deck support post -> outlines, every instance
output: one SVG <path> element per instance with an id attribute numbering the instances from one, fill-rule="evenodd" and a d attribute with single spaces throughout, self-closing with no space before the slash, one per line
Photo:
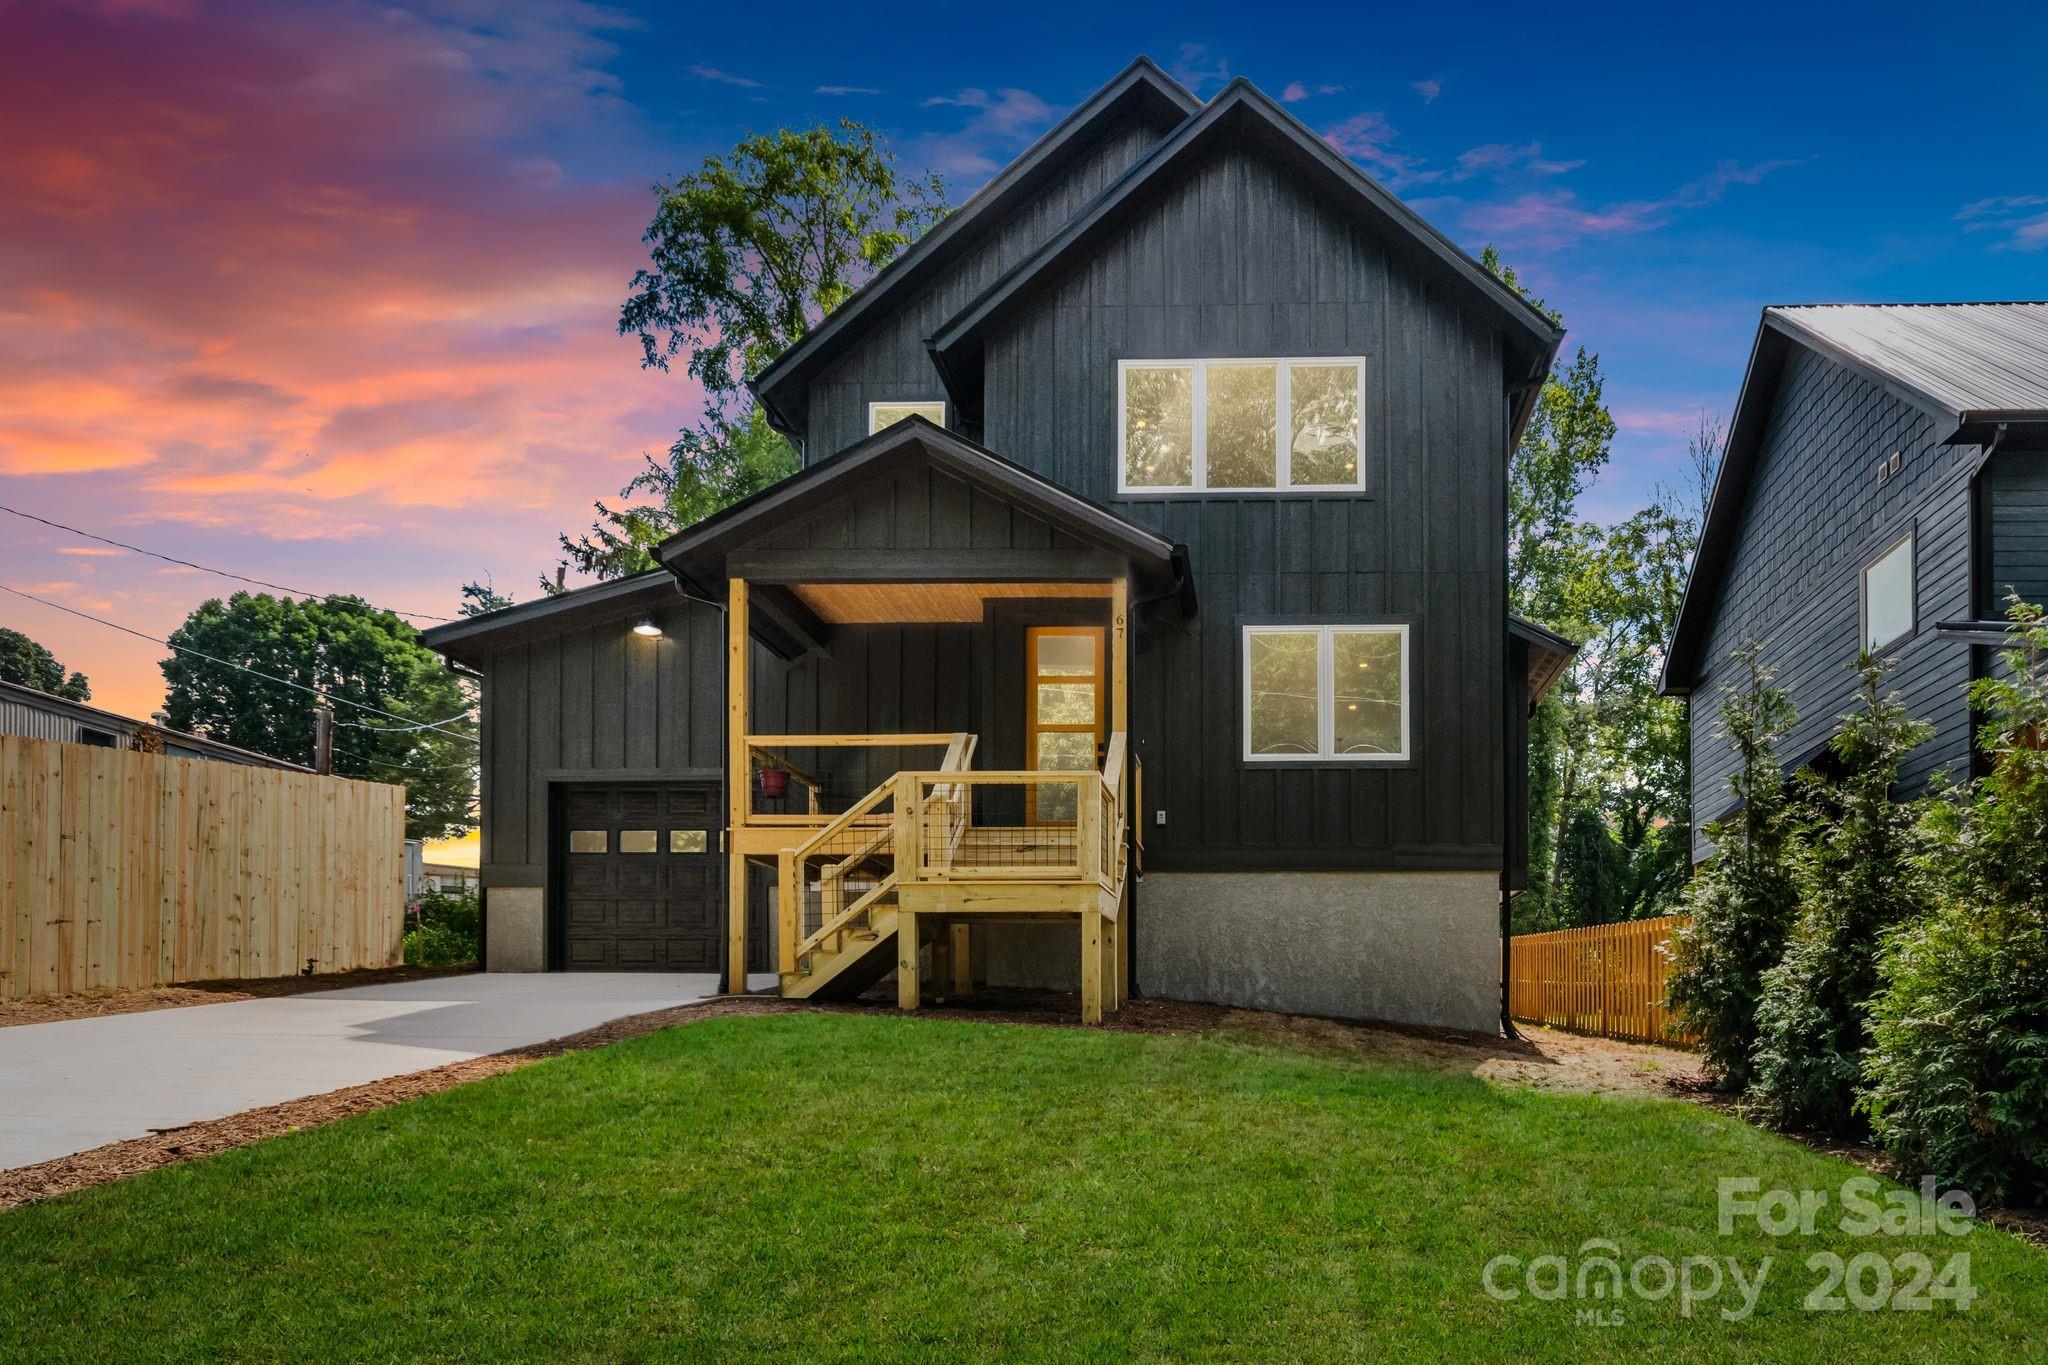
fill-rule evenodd
<path id="1" fill-rule="evenodd" d="M 1081 918 L 1081 996 L 1082 1022 L 1087 1025 L 1100 1024 L 1103 1017 L 1104 920 L 1099 908 L 1090 908 L 1083 911 Z"/>
<path id="2" fill-rule="evenodd" d="M 1126 734 L 1125 771 L 1119 775 L 1119 810 L 1127 838 L 1138 838 L 1137 826 L 1144 813 L 1137 805 L 1130 772 L 1136 740 L 1129 735 L 1129 698 L 1130 660 L 1128 619 L 1129 587 L 1127 578 L 1118 578 L 1111 584 L 1111 655 L 1112 659 L 1111 732 Z M 1121 1009 L 1127 995 L 1129 949 L 1124 925 L 1130 896 L 1126 885 L 1109 928 L 1109 975 L 1108 992 L 1112 1010 Z M 1112 871 L 1121 886 L 1128 867 Z"/>
<path id="3" fill-rule="evenodd" d="M 738 835 L 750 811 L 748 727 L 748 661 L 750 634 L 747 583 L 735 577 L 728 584 L 727 634 L 728 660 L 727 694 L 729 771 L 727 785 L 728 807 L 728 928 L 727 991 L 741 995 L 747 991 L 747 866 Z"/>
<path id="4" fill-rule="evenodd" d="M 921 992 L 919 952 L 918 913 L 899 909 L 897 916 L 898 969 L 897 978 L 898 1009 L 914 1011 L 919 1007 Z"/>
<path id="5" fill-rule="evenodd" d="M 956 923 L 949 926 L 950 944 L 950 974 L 949 989 L 951 994 L 957 997 L 963 997 L 972 993 L 971 926 L 965 923 Z"/>

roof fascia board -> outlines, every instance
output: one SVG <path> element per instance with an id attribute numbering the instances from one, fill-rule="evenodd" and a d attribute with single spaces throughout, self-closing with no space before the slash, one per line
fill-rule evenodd
<path id="1" fill-rule="evenodd" d="M 1128 98 L 1153 96 L 1192 118 L 1202 110 L 1202 102 L 1147 57 L 1138 58 L 1067 115 L 809 332 L 747 382 L 756 397 L 787 418 L 786 408 L 769 397 L 792 377 L 813 368 L 838 340 L 871 315 L 879 314 L 903 287 L 953 259 L 996 217 L 1011 195 L 1034 184 L 1082 139 L 1093 134 L 1107 116 Z"/>
<path id="2" fill-rule="evenodd" d="M 1553 354 L 1564 334 L 1520 294 L 1508 288 L 1347 159 L 1241 77 L 1199 114 L 1186 122 L 1087 205 L 1060 230 L 947 321 L 928 346 L 941 359 L 975 338 L 1002 316 L 1048 270 L 1091 241 L 1125 208 L 1155 186 L 1156 179 L 1205 144 L 1209 135 L 1232 117 L 1254 117 L 1347 186 L 1393 227 L 1406 229 L 1410 238 L 1498 309 L 1538 346 Z"/>
<path id="3" fill-rule="evenodd" d="M 656 593 L 664 587 L 673 592 L 676 582 L 668 570 L 656 569 L 625 578 L 590 585 L 553 596 L 444 624 L 421 633 L 425 645 L 443 654 L 460 654 L 482 638 L 540 623 L 561 614 L 608 606 L 619 607 L 642 593 Z"/>

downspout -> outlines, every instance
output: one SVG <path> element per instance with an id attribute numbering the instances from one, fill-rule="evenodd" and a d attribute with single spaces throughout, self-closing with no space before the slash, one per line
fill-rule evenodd
<path id="1" fill-rule="evenodd" d="M 1139 825 L 1127 842 L 1124 886 L 1126 899 L 1123 909 L 1124 949 L 1128 957 L 1127 984 L 1131 998 L 1143 997 L 1137 966 L 1137 885 L 1142 879 L 1136 856 L 1137 840 L 1142 837 L 1142 822 L 1148 813 L 1141 809 L 1135 812 Z M 1135 657 L 1138 608 L 1172 597 L 1179 597 L 1183 613 L 1193 615 L 1196 605 L 1188 550 L 1185 544 L 1174 544 L 1171 551 L 1172 583 L 1159 591 L 1134 600 L 1128 604 L 1127 613 L 1131 633 L 1130 656 Z"/>
<path id="2" fill-rule="evenodd" d="M 1509 887 L 1508 850 L 1510 846 L 1509 822 L 1514 810 L 1513 798 L 1503 783 L 1503 826 L 1502 861 L 1498 885 L 1500 950 L 1499 1019 L 1501 1034 L 1506 1040 L 1515 1041 L 1520 1038 L 1511 1014 L 1512 956 L 1512 894 Z M 1513 432 L 1517 400 L 1522 394 L 1541 387 L 1544 378 L 1538 375 L 1522 383 L 1510 387 L 1504 400 L 1509 433 Z M 1513 707 L 1527 707 L 1526 695 L 1518 697 L 1510 695 L 1503 708 L 1503 762 L 1514 739 Z M 1523 733 L 1524 761 L 1521 766 L 1525 792 L 1528 784 L 1526 725 Z M 1508 449 L 1508 467 L 1512 467 L 1513 445 Z M 1513 638 L 1508 636 L 1508 648 L 1515 648 Z M 1527 663 L 1523 669 L 1526 694 Z"/>

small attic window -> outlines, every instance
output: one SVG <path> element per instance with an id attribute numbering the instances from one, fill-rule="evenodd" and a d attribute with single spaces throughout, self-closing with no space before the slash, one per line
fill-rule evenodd
<path id="1" fill-rule="evenodd" d="M 914 416 L 922 417 L 940 427 L 946 426 L 947 406 L 944 401 L 921 401 L 875 402 L 869 404 L 869 435 L 875 434 L 890 426 Z"/>

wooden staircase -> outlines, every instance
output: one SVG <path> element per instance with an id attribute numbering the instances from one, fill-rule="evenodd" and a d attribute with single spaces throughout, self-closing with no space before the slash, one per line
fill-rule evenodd
<path id="1" fill-rule="evenodd" d="M 838 999 L 855 997 L 895 971 L 900 1006 L 915 1009 L 920 990 L 922 949 L 933 946 L 935 966 L 948 961 L 956 990 L 967 990 L 966 924 L 1026 920 L 1078 922 L 1082 933 L 1083 1018 L 1091 1023 L 1123 1002 L 1122 924 L 1130 824 L 1122 787 L 1126 741 L 1116 734 L 1100 772 L 974 772 L 969 769 L 975 737 L 961 734 L 938 771 L 898 773 L 779 856 L 780 986 L 783 997 Z M 1033 800 L 1043 814 L 1048 787 L 1057 791 L 1072 819 L 1018 822 Z"/>

